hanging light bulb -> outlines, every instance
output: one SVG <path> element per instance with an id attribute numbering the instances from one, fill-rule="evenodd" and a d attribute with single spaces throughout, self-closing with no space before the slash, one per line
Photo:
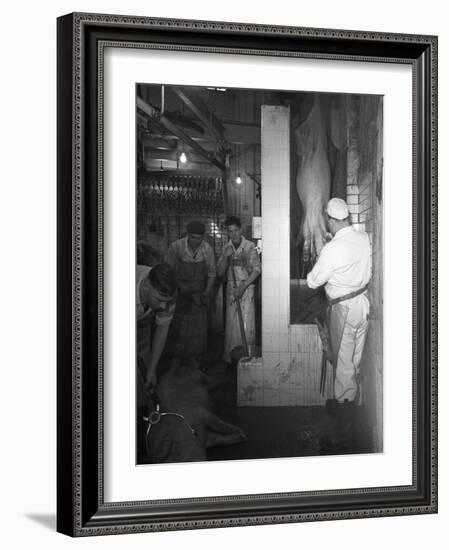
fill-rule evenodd
<path id="1" fill-rule="evenodd" d="M 187 162 L 187 157 L 184 151 L 183 151 L 180 156 L 179 158 L 180 162 L 184 164 L 185 163 Z"/>
<path id="2" fill-rule="evenodd" d="M 160 171 L 163 171 L 164 170 L 162 162 L 162 161 L 161 159 L 160 167 Z"/>
<path id="3" fill-rule="evenodd" d="M 236 153 L 236 159 L 235 166 L 236 172 L 239 167 L 239 153 L 237 148 Z M 240 172 L 237 172 L 237 175 L 235 181 L 237 185 L 241 185 L 242 181 L 242 179 L 240 175 Z"/>

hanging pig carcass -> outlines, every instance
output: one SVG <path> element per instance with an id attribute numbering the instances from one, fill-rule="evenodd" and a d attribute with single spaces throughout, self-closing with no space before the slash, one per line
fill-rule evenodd
<path id="1" fill-rule="evenodd" d="M 325 207 L 330 197 L 331 181 L 331 173 L 328 155 L 328 136 L 326 122 L 324 99 L 318 94 L 314 94 L 311 109 L 309 104 L 306 108 L 310 108 L 309 112 L 305 116 L 297 116 L 293 124 L 296 153 L 298 157 L 298 166 L 296 176 L 296 188 L 302 207 L 302 219 L 298 241 L 303 246 L 302 259 L 302 269 L 303 273 L 308 265 L 314 262 L 326 241 L 326 234 Z"/>

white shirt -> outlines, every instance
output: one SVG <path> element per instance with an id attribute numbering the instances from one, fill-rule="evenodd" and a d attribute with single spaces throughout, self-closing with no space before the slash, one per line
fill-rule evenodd
<path id="1" fill-rule="evenodd" d="M 152 267 L 144 265 L 136 265 L 136 313 L 137 321 L 142 321 L 150 316 L 153 312 L 150 307 L 146 307 L 141 298 L 141 288 L 143 283 L 147 279 Z M 171 323 L 175 309 L 175 300 L 173 300 L 165 311 L 158 311 L 155 316 L 155 321 L 156 325 L 168 325 Z"/>
<path id="2" fill-rule="evenodd" d="M 227 275 L 229 284 L 233 282 L 232 268 L 233 268 L 238 282 L 246 280 L 253 271 L 261 273 L 261 263 L 254 243 L 243 236 L 242 235 L 240 244 L 236 249 L 231 239 L 228 242 L 223 248 L 222 256 L 219 261 L 222 262 L 225 256 L 226 248 L 230 246 L 233 250 L 232 262 L 230 262 Z"/>
<path id="3" fill-rule="evenodd" d="M 356 230 L 350 225 L 339 230 L 330 242 L 324 246 L 312 270 L 307 276 L 307 283 L 310 288 L 314 289 L 324 284 L 326 293 L 329 299 L 334 299 L 363 288 L 369 282 L 371 275 L 371 252 L 369 238 L 366 232 Z"/>

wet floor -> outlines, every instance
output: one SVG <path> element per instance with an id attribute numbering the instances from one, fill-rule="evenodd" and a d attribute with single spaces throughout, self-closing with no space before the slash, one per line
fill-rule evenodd
<path id="1" fill-rule="evenodd" d="M 324 406 L 243 407 L 236 407 L 236 367 L 224 364 L 217 359 L 217 347 L 213 345 L 210 358 L 203 364 L 212 387 L 209 391 L 212 411 L 223 420 L 241 428 L 246 435 L 246 441 L 234 445 L 215 447 L 207 450 L 207 460 L 240 460 L 247 459 L 314 456 L 322 454 L 335 454 L 328 451 L 322 451 L 320 440 L 328 428 L 329 420 Z M 370 430 L 362 424 L 362 428 L 352 443 L 351 448 L 337 454 L 352 454 L 373 452 Z M 142 446 L 138 452 L 138 464 L 148 463 Z M 143 423 L 138 430 L 142 433 Z M 142 410 L 138 417 L 143 416 Z"/>

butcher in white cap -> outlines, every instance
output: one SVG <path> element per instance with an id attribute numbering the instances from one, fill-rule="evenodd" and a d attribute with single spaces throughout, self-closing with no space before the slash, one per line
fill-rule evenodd
<path id="1" fill-rule="evenodd" d="M 326 208 L 328 229 L 332 237 L 330 241 L 324 245 L 312 270 L 307 277 L 307 285 L 313 289 L 324 286 L 329 305 L 327 318 L 333 355 L 334 377 L 334 399 L 328 403 L 328 408 L 334 420 L 334 430 L 322 439 L 322 446 L 335 450 L 344 449 L 351 445 L 351 439 L 354 435 L 354 428 L 356 413 L 356 407 L 360 402 L 359 369 L 368 328 L 369 303 L 367 295 L 367 290 L 371 275 L 371 253 L 369 237 L 366 232 L 354 228 L 351 224 L 348 206 L 344 200 L 333 197 L 328 203 Z"/>

